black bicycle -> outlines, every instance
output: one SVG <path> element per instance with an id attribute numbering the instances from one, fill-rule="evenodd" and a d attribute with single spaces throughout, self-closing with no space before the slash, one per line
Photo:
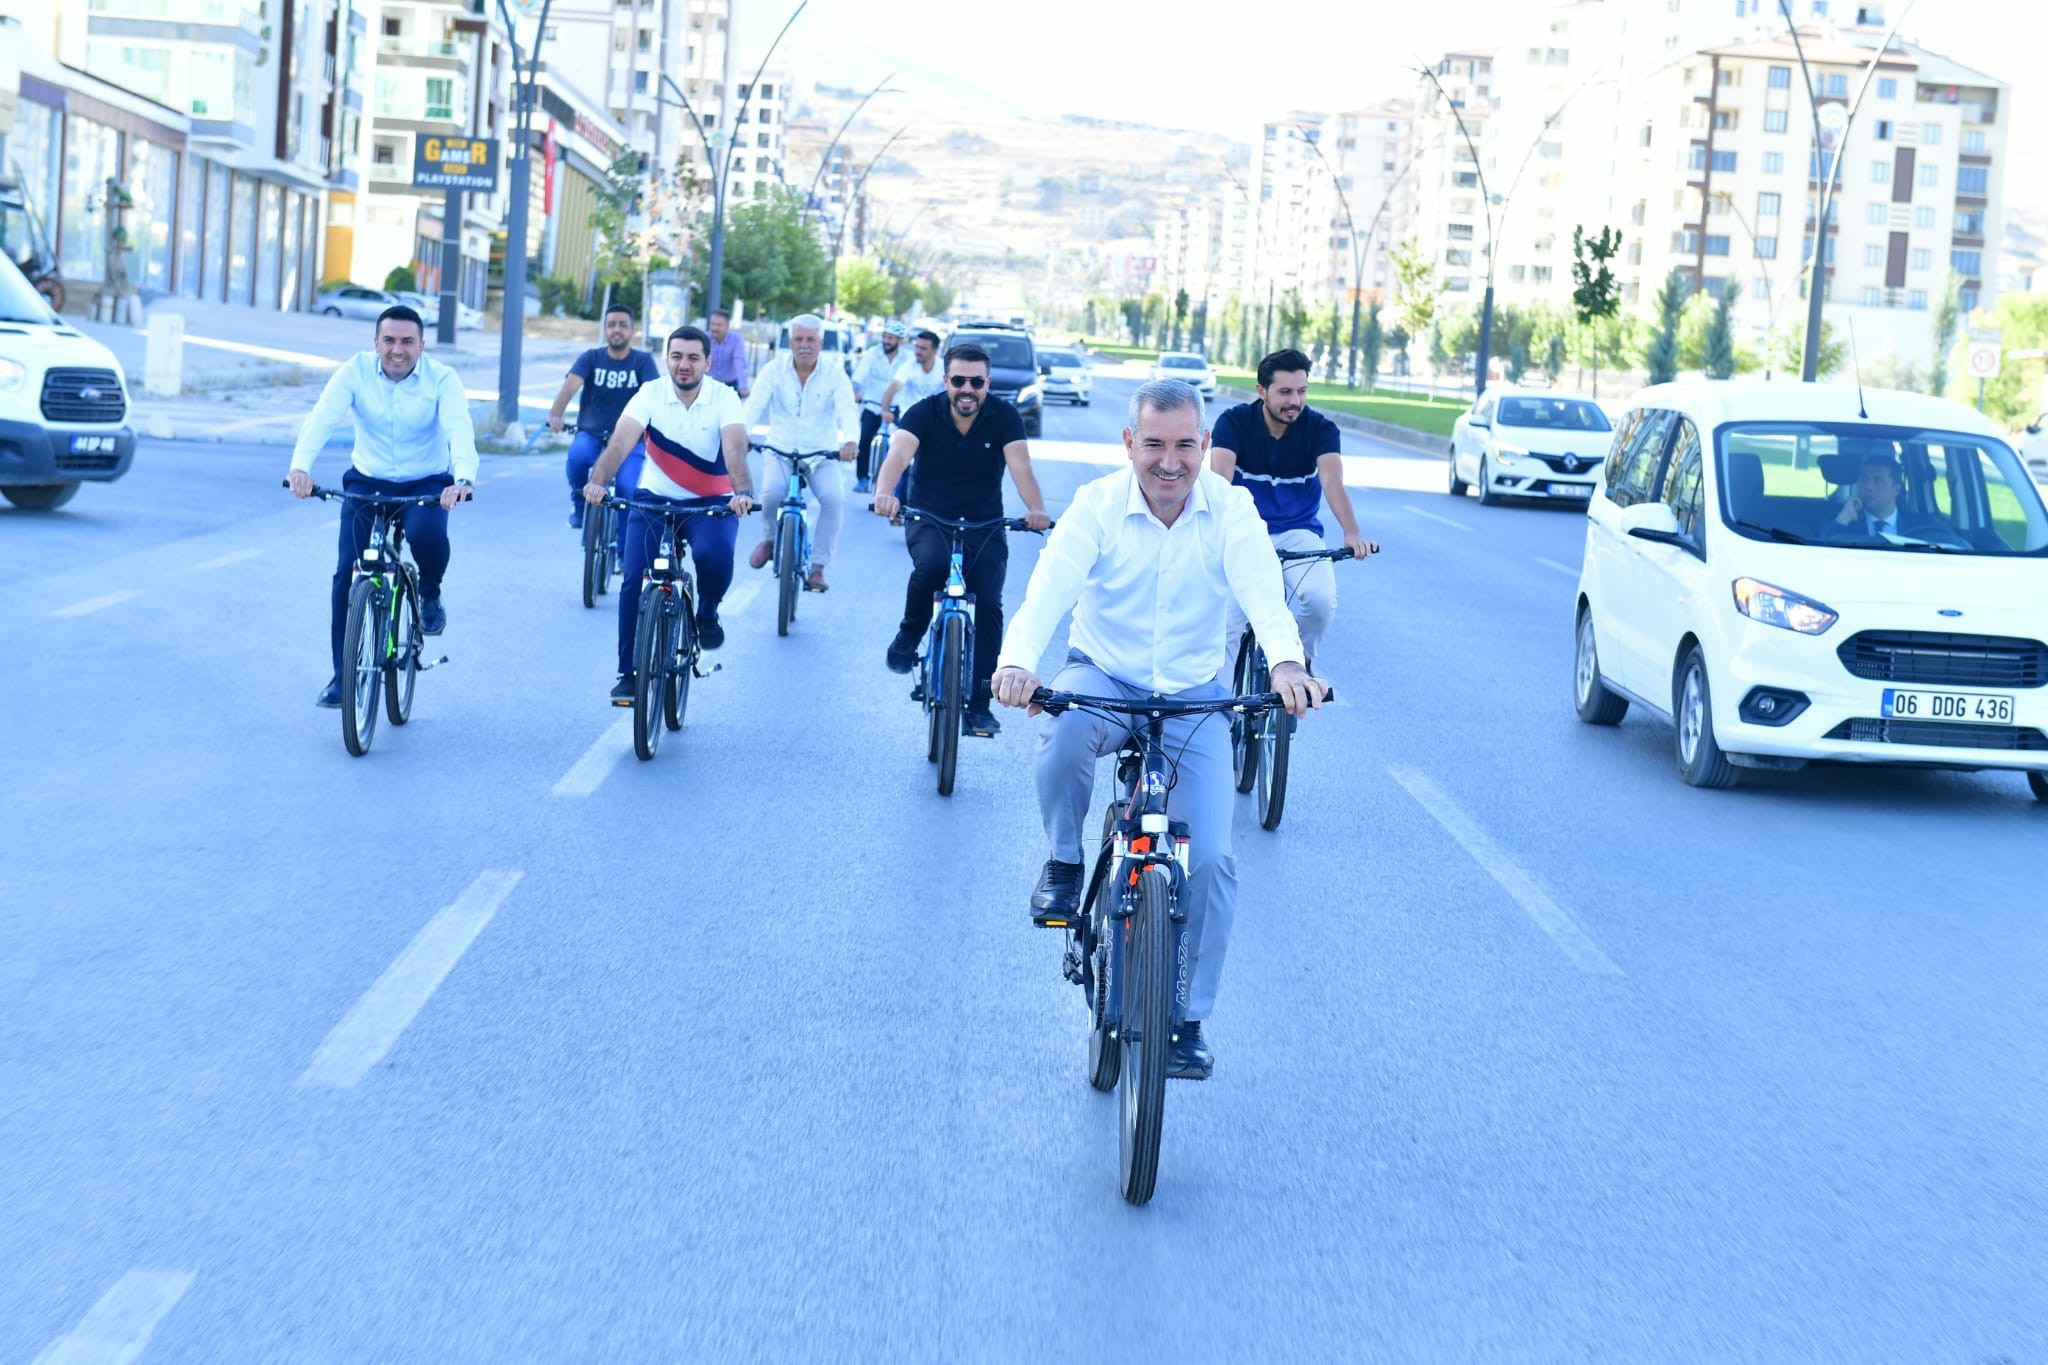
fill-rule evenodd
<path id="1" fill-rule="evenodd" d="M 1262 828 L 1273 832 L 1281 824 L 1285 806 L 1291 737 L 1295 727 L 1294 719 L 1283 712 L 1269 711 L 1258 717 L 1233 718 L 1232 725 L 1233 762 L 1238 793 L 1256 792 L 1255 800 Z M 1248 622 L 1240 639 L 1234 683 L 1240 693 L 1261 693 L 1271 684 L 1268 662 Z M 1349 547 L 1310 551 L 1278 551 L 1285 578 L 1286 564 L 1345 560 L 1355 557 Z M 1291 604 L 1298 580 L 1286 583 L 1287 600 Z"/>
<path id="2" fill-rule="evenodd" d="M 403 514 L 407 508 L 439 505 L 439 494 L 404 497 L 355 493 L 315 486 L 310 496 L 350 504 L 343 515 L 354 515 L 357 508 L 369 508 L 373 519 L 370 536 L 354 566 L 345 617 L 340 685 L 344 745 L 357 758 L 369 752 L 376 726 L 380 690 L 386 716 L 394 727 L 409 721 L 417 674 L 447 661 L 446 657 L 424 659 L 425 635 L 420 619 L 419 570 L 405 552 Z"/>
<path id="3" fill-rule="evenodd" d="M 700 674 L 701 652 L 694 611 L 694 580 L 688 565 L 688 541 L 680 532 L 681 524 L 692 516 L 733 516 L 727 497 L 672 501 L 645 501 L 609 496 L 602 506 L 621 512 L 636 511 L 661 519 L 660 540 L 645 572 L 633 646 L 634 686 L 633 698 L 616 704 L 632 707 L 634 751 L 641 760 L 651 760 L 657 752 L 663 729 L 678 731 L 684 723 L 691 680 Z"/>
<path id="4" fill-rule="evenodd" d="M 1125 1201 L 1143 1205 L 1155 1190 L 1163 1125 L 1164 1091 L 1173 1027 L 1184 1020 L 1192 967 L 1184 944 L 1187 882 L 1191 862 L 1188 825 L 1167 815 L 1168 796 L 1176 779 L 1177 760 L 1169 756 L 1163 734 L 1166 720 L 1178 716 L 1224 713 L 1245 717 L 1268 715 L 1283 704 L 1278 694 L 1269 692 L 1199 701 L 1091 696 L 1039 688 L 1030 700 L 1054 716 L 1074 707 L 1130 723 L 1117 759 L 1117 782 L 1127 794 L 1104 811 L 1102 838 L 1077 921 L 1042 920 L 1067 932 L 1062 972 L 1083 989 L 1089 1007 L 1088 1079 L 1097 1091 L 1119 1091 L 1119 1184 Z"/>
<path id="5" fill-rule="evenodd" d="M 624 530 L 625 512 L 608 497 L 605 502 L 588 508 L 584 520 L 581 549 L 582 567 L 582 603 L 587 608 L 595 607 L 597 598 L 607 595 L 613 578 L 620 573 L 622 536 Z"/>
<path id="6" fill-rule="evenodd" d="M 928 522 L 950 533 L 950 561 L 944 589 L 935 594 L 936 608 L 919 663 L 919 680 L 912 694 L 927 713 L 928 761 L 937 765 L 938 794 L 949 797 L 954 787 L 959 741 L 965 730 L 964 711 L 971 693 L 974 640 L 973 608 L 975 599 L 967 594 L 964 579 L 964 539 L 967 532 L 1000 528 L 1025 531 L 1034 530 L 1024 519 L 1003 517 L 977 521 L 958 520 L 912 508 L 902 509 L 902 520 Z"/>

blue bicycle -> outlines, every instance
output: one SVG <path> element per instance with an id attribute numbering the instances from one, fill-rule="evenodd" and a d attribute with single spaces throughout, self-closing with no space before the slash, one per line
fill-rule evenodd
<path id="1" fill-rule="evenodd" d="M 925 708 L 928 732 L 928 761 L 937 765 L 937 790 L 941 796 L 950 796 L 954 786 L 959 740 L 965 729 L 964 713 L 972 688 L 971 669 L 974 645 L 973 607 L 975 599 L 966 592 L 964 577 L 964 538 L 967 532 L 997 529 L 1033 530 L 1024 519 L 1006 517 L 976 521 L 958 520 L 906 507 L 901 514 L 904 521 L 921 521 L 948 530 L 952 544 L 946 586 L 935 596 L 936 608 L 920 661 L 919 679 L 913 694 Z"/>
<path id="2" fill-rule="evenodd" d="M 806 491 L 818 462 L 838 459 L 838 451 L 791 452 L 756 442 L 752 449 L 788 460 L 792 468 L 786 495 L 776 515 L 776 530 L 773 542 L 773 563 L 778 582 L 777 635 L 786 637 L 796 614 L 797 598 L 810 574 L 811 536 Z"/>

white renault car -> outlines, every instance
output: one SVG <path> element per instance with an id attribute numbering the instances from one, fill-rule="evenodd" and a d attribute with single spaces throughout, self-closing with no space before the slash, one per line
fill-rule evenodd
<path id="1" fill-rule="evenodd" d="M 1070 349 L 1040 347 L 1036 355 L 1042 380 L 1041 384 L 1046 402 L 1057 398 L 1078 406 L 1088 406 L 1091 400 L 1092 375 L 1087 363 L 1077 351 Z"/>
<path id="2" fill-rule="evenodd" d="M 1963 405 L 1922 395 L 1840 386 L 1699 381 L 1646 388 L 1621 419 L 1591 507 L 1576 607 L 1575 702 L 1586 724 L 1615 725 L 1633 704 L 1675 723 L 1677 762 L 1692 786 L 1727 787 L 1744 768 L 1796 769 L 1811 761 L 2025 771 L 2035 797 L 2048 799 L 2048 511 L 2024 468 L 1995 426 Z"/>
<path id="3" fill-rule="evenodd" d="M 1573 394 L 1494 387 L 1454 423 L 1448 483 L 1450 495 L 1461 498 L 1469 487 L 1477 487 L 1481 504 L 1492 505 L 1508 498 L 1544 499 L 1587 505 L 1613 440 L 1612 423 L 1594 400 Z"/>

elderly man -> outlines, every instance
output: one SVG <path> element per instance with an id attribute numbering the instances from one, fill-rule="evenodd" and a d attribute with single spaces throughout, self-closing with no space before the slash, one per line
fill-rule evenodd
<path id="1" fill-rule="evenodd" d="M 1034 671 L 1060 620 L 1071 610 L 1070 651 L 1052 686 L 1086 694 L 1205 700 L 1231 695 L 1217 677 L 1225 658 L 1224 613 L 1234 601 L 1250 619 L 1272 663 L 1271 680 L 1292 716 L 1320 706 L 1326 688 L 1306 672 L 1298 629 L 1284 599 L 1279 560 L 1251 495 L 1203 466 L 1208 444 L 1201 397 L 1183 382 L 1167 380 L 1143 384 L 1132 396 L 1123 438 L 1131 467 L 1083 485 L 1048 539 L 1000 653 L 993 683 L 997 701 L 1026 707 L 1040 682 Z M 1187 931 L 1194 957 L 1185 1021 L 1175 1030 L 1169 1075 L 1203 1080 L 1214 1064 L 1200 1028 L 1213 1009 L 1235 910 L 1236 874 L 1232 845 L 1232 781 L 1229 727 L 1211 717 L 1189 716 L 1166 723 L 1166 748 L 1179 759 L 1168 811 L 1189 822 L 1192 853 Z M 1032 900 L 1034 921 L 1066 920 L 1079 911 L 1085 831 L 1096 760 L 1120 745 L 1125 727 L 1073 709 L 1043 728 L 1035 765 L 1043 827 L 1053 847 Z"/>
<path id="2" fill-rule="evenodd" d="M 855 458 L 858 409 L 850 379 L 838 363 L 819 365 L 824 321 L 813 313 L 794 317 L 789 324 L 790 347 L 763 366 L 746 407 L 748 427 L 768 426 L 765 444 L 798 454 L 836 448 L 841 463 Z M 832 558 L 844 516 L 844 485 L 837 465 L 815 465 L 810 481 L 820 506 L 806 589 L 821 593 L 829 588 L 823 572 Z M 793 461 L 768 453 L 761 470 L 763 538 L 749 555 L 750 568 L 761 569 L 772 559 L 776 516 L 786 497 Z"/>

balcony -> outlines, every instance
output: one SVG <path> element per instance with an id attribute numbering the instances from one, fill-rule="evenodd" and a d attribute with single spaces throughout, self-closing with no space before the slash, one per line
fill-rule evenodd
<path id="1" fill-rule="evenodd" d="M 387 35 L 378 40 L 377 57 L 381 64 L 440 70 L 456 69 L 466 73 L 470 66 L 470 46 L 462 42 Z"/>
<path id="2" fill-rule="evenodd" d="M 369 177 L 372 182 L 390 183 L 392 182 L 409 183 L 411 179 L 411 167 L 397 163 L 372 162 L 369 168 Z"/>

